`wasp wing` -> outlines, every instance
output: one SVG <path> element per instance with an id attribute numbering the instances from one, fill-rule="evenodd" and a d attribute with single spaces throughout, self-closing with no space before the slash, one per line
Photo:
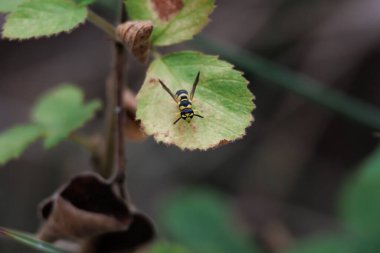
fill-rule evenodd
<path id="1" fill-rule="evenodd" d="M 193 85 L 190 95 L 190 100 L 192 100 L 194 96 L 196 88 L 199 82 L 200 75 L 200 71 L 199 71 L 193 84 Z"/>
<path id="2" fill-rule="evenodd" d="M 176 97 L 168 87 L 159 79 L 159 81 L 165 91 L 169 92 L 168 93 L 173 99 L 177 104 L 178 102 L 178 101 Z"/>

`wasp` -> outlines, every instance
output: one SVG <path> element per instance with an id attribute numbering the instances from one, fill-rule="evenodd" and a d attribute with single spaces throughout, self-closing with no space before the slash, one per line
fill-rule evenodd
<path id="1" fill-rule="evenodd" d="M 182 119 L 189 123 L 190 123 L 193 117 L 195 116 L 200 118 L 204 118 L 204 117 L 196 113 L 197 112 L 192 109 L 192 102 L 195 92 L 197 86 L 199 82 L 200 75 L 200 71 L 198 73 L 193 84 L 192 89 L 190 93 L 190 98 L 187 90 L 178 90 L 174 95 L 170 89 L 164 84 L 164 82 L 159 79 L 159 81 L 165 91 L 169 92 L 168 93 L 178 105 L 179 109 L 179 118 L 173 122 L 173 125 L 177 123 L 180 119 Z"/>

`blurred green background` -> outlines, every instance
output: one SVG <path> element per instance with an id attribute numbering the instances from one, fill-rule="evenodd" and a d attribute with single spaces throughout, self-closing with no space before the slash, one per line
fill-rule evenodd
<path id="1" fill-rule="evenodd" d="M 166 49 L 162 52 L 190 48 L 214 54 L 219 54 L 244 72 L 256 97 L 255 123 L 248 129 L 245 138 L 229 145 L 206 152 L 184 152 L 176 148 L 157 144 L 150 138 L 142 142 L 127 142 L 128 186 L 135 204 L 154 219 L 161 239 L 176 244 L 171 252 L 167 243 L 150 250 L 154 253 L 174 252 L 223 253 L 289 252 L 296 253 L 375 253 L 380 252 L 380 246 L 377 239 L 380 235 L 380 153 L 376 146 L 379 140 L 374 133 L 380 130 L 380 114 L 376 108 L 380 106 L 380 42 L 380 2 L 376 0 L 347 1 L 339 0 L 218 0 L 211 22 L 196 41 Z M 27 122 L 31 105 L 46 90 L 64 81 L 76 82 L 85 90 L 88 98 L 100 97 L 104 99 L 104 84 L 109 70 L 112 50 L 107 37 L 90 23 L 69 34 L 64 34 L 48 39 L 14 42 L 0 40 L 0 130 L 4 130 L 18 123 Z M 36 208 L 40 201 L 49 195 L 64 182 L 77 173 L 91 169 L 89 153 L 71 143 L 67 142 L 46 153 L 39 143 L 32 145 L 20 159 L 0 168 L 0 225 L 30 232 L 37 231 L 39 224 Z M 130 58 L 127 84 L 136 92 L 143 81 L 146 67 Z M 95 11 L 112 21 L 115 1 L 102 0 L 93 7 Z M 8 241 L 0 240 L 0 252 L 25 252 L 25 248 Z M 96 119 L 82 130 L 91 133 L 103 128 L 103 114 L 99 112 Z M 4 23 L 4 15 L 0 15 L 0 23 Z"/>

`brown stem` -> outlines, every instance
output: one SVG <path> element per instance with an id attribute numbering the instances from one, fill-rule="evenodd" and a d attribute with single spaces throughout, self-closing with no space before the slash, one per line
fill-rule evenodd
<path id="1" fill-rule="evenodd" d="M 124 126 L 124 117 L 125 115 L 122 103 L 123 89 L 123 84 L 125 79 L 126 63 L 126 50 L 123 44 L 115 41 L 115 64 L 114 68 L 115 72 L 115 92 L 114 94 L 116 102 L 115 112 L 116 114 L 116 137 L 116 167 L 113 180 L 117 185 L 119 189 L 121 196 L 125 198 L 124 184 L 125 180 L 125 157 L 124 134 L 123 130 Z M 126 13 L 123 5 L 123 1 L 119 1 L 121 2 L 121 7 L 120 23 L 126 22 Z"/>
<path id="2" fill-rule="evenodd" d="M 117 36 L 115 31 L 115 27 L 103 18 L 98 15 L 91 10 L 89 9 L 87 9 L 87 20 L 89 21 L 102 30 L 109 36 L 109 38 L 114 40 L 117 41 L 119 40 Z"/>

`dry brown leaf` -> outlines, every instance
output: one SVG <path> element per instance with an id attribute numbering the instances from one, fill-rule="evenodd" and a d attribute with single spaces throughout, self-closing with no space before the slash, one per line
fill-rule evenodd
<path id="1" fill-rule="evenodd" d="M 133 252 L 142 247 L 145 246 L 155 238 L 155 230 L 152 222 L 147 216 L 139 212 L 133 213 L 133 220 L 128 229 L 121 231 L 109 233 L 87 240 L 83 243 L 82 248 L 82 253 L 98 253 L 121 252 Z"/>
<path id="2" fill-rule="evenodd" d="M 64 186 L 55 194 L 41 205 L 41 215 L 46 222 L 42 226 L 37 236 L 41 240 L 53 242 L 59 239 L 66 239 L 79 240 L 97 236 L 105 233 L 127 229 L 132 220 L 131 212 L 127 204 L 114 193 L 112 189 L 112 185 L 102 179 L 98 175 L 89 173 L 77 176 Z"/>

